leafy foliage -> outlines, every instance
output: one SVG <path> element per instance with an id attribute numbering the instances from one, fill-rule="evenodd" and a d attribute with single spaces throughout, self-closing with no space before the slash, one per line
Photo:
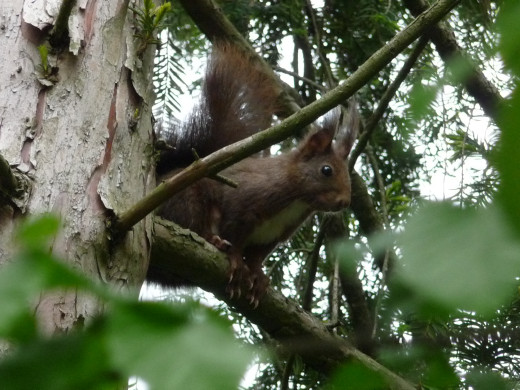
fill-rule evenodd
<path id="1" fill-rule="evenodd" d="M 178 96 L 187 86 L 183 78 L 184 74 L 184 70 L 177 60 L 175 54 L 175 47 L 172 45 L 164 45 L 158 49 L 156 58 L 154 76 L 153 80 L 156 87 L 156 103 L 154 107 L 154 111 L 159 119 L 164 121 L 175 113 L 180 111 L 180 103 L 178 100 Z"/>
<path id="2" fill-rule="evenodd" d="M 201 56 L 207 44 L 192 21 L 179 6 L 175 6 L 164 16 L 164 24 L 170 28 L 160 33 L 161 40 L 156 57 L 153 80 L 156 96 L 154 108 L 154 114 L 159 123 L 163 123 L 165 127 L 169 127 L 169 120 L 178 113 L 182 107 L 178 97 L 193 86 L 186 84 L 186 66 L 193 65 L 197 57 Z"/>
<path id="3" fill-rule="evenodd" d="M 171 8 L 171 3 L 166 2 L 156 7 L 153 0 L 143 0 L 143 8 L 131 7 L 131 9 L 135 14 L 137 23 L 135 37 L 139 40 L 139 45 L 136 50 L 138 55 L 141 55 L 148 46 L 152 44 L 157 44 L 161 42 L 156 38 L 156 34 L 163 28 L 165 15 Z"/>
<path id="4" fill-rule="evenodd" d="M 137 302 L 134 297 L 119 296 L 72 270 L 48 253 L 48 240 L 57 234 L 58 220 L 50 216 L 44 216 L 21 227 L 18 238 L 21 248 L 13 262 L 0 270 L 0 337 L 10 343 L 13 351 L 0 362 L 0 381 L 3 389 L 110 389 L 124 384 L 130 376 L 137 376 L 145 380 L 152 389 L 181 388 L 205 389 L 214 387 L 223 388 L 236 388 L 252 356 L 249 348 L 236 344 L 227 321 L 198 304 L 172 305 L 161 303 Z M 76 323 L 76 330 L 69 334 L 47 338 L 40 335 L 29 303 L 43 291 L 50 295 L 57 289 L 72 289 L 94 295 L 110 307 L 110 311 L 88 324 Z"/>
<path id="5" fill-rule="evenodd" d="M 461 86 L 468 74 L 467 63 L 455 60 L 444 66 L 432 47 L 428 47 L 403 85 L 370 140 L 372 156 L 362 159 L 358 165 L 386 225 L 404 233 L 383 241 L 394 247 L 398 263 L 405 264 L 394 270 L 391 284 L 386 284 L 387 277 L 380 271 L 373 272 L 373 264 L 379 256 L 372 241 L 367 245 L 357 220 L 346 216 L 345 220 L 363 250 L 340 252 L 339 258 L 350 258 L 357 266 L 352 269 L 363 287 L 366 303 L 377 320 L 375 333 L 381 359 L 397 372 L 431 387 L 509 388 L 508 382 L 520 379 L 514 369 L 519 353 L 511 335 L 501 344 L 494 335 L 512 330 L 516 320 L 514 316 L 500 328 L 497 324 L 516 306 L 507 304 L 513 299 L 518 273 L 515 267 L 518 242 L 512 235 L 499 204 L 486 208 L 492 203 L 501 180 L 494 163 L 497 149 L 495 134 L 484 140 L 467 129 L 475 115 L 480 115 L 474 103 Z M 410 20 L 401 4 L 367 1 L 352 3 L 346 8 L 342 2 L 325 1 L 323 7 L 310 8 L 310 2 L 292 1 L 239 2 L 235 8 L 224 1 L 223 7 L 240 31 L 254 40 L 254 45 L 273 64 L 287 51 L 283 43 L 292 38 L 296 49 L 303 58 L 292 70 L 323 85 L 330 85 L 327 69 L 331 70 L 334 80 L 342 80 Z M 314 219 L 285 246 L 278 249 L 266 263 L 273 283 L 288 295 L 301 300 L 309 270 L 307 260 L 316 243 L 321 219 Z M 496 60 L 497 37 L 490 25 L 495 22 L 498 7 L 494 5 L 484 11 L 472 2 L 466 2 L 455 13 L 450 26 L 475 63 L 485 68 Z M 441 168 L 451 176 L 471 165 L 469 158 L 481 158 L 486 162 L 478 168 L 471 168 L 471 175 L 455 194 L 452 203 L 421 206 L 420 187 L 431 170 Z M 326 321 L 333 320 L 334 298 L 332 294 L 334 259 L 322 246 L 314 286 L 313 313 Z M 405 54 L 357 94 L 362 116 L 369 115 L 384 92 Z M 352 382 L 354 388 L 374 388 L 380 385 L 372 375 L 356 374 L 361 368 L 346 365 L 330 384 L 340 387 Z M 263 361 L 257 380 L 265 389 L 281 387 L 284 362 L 272 358 Z M 291 384 L 296 388 L 314 387 L 323 384 L 323 378 L 308 369 L 294 366 Z M 338 333 L 352 334 L 355 319 L 345 297 L 340 297 Z M 295 79 L 294 85 L 303 101 L 308 102 L 320 94 L 312 85 Z M 261 333 L 240 321 L 243 336 L 254 343 L 264 339 Z M 500 84 L 506 89 L 511 87 L 509 79 Z M 485 359 L 483 348 L 496 360 Z M 496 341 L 485 344 L 478 341 L 491 339 Z M 503 122 L 515 124 L 516 117 Z M 509 159 L 503 166 L 515 165 Z M 511 187 L 510 194 L 519 193 Z M 507 347 L 508 354 L 499 352 Z M 375 170 L 382 180 L 376 180 Z"/>
<path id="6" fill-rule="evenodd" d="M 363 319 L 373 348 L 369 352 L 391 370 L 424 388 L 510 389 L 520 386 L 518 268 L 520 220 L 520 167 L 518 163 L 520 107 L 519 5 L 515 2 L 496 3 L 465 1 L 453 14 L 448 25 L 472 62 L 487 70 L 486 75 L 511 95 L 501 109 L 498 123 L 489 125 L 485 137 L 471 128 L 482 126 L 473 119 L 483 114 L 462 85 L 468 74 L 467 63 L 454 59 L 446 66 L 432 45 L 426 48 L 369 139 L 369 146 L 357 165 L 378 215 L 342 215 L 337 226 L 327 226 L 322 215 L 312 219 L 266 262 L 272 284 L 286 295 L 301 302 L 308 287 L 313 290 L 310 312 L 332 326 L 330 330 L 357 343 L 362 338 L 356 325 Z M 57 221 L 47 217 L 25 226 L 19 235 L 25 246 L 11 264 L 0 271 L 0 336 L 16 347 L 0 365 L 0 382 L 8 388 L 111 388 L 126 382 L 129 376 L 141 377 L 153 388 L 236 388 L 249 362 L 253 361 L 250 349 L 234 342 L 228 321 L 196 303 L 168 305 L 119 297 L 65 267 L 49 254 L 47 239 L 56 233 Z M 274 66 L 287 54 L 287 42 L 293 40 L 293 71 L 327 88 L 344 79 L 411 19 L 403 3 L 362 0 L 354 3 L 326 0 L 321 7 L 304 0 L 240 2 L 222 2 L 223 9 L 236 26 Z M 178 93 L 186 88 L 183 70 L 204 55 L 207 42 L 179 6 L 163 16 L 169 30 L 163 31 L 154 80 L 159 98 L 154 111 L 166 117 L 179 109 Z M 307 368 L 300 359 L 279 355 L 257 354 L 258 375 L 249 388 L 339 388 L 372 389 L 385 387 L 380 377 L 362 366 L 347 363 L 331 376 Z M 83 331 L 49 338 L 42 337 L 28 305 L 43 289 L 49 293 L 58 288 L 73 288 L 96 296 L 112 309 L 91 323 L 76 325 Z M 406 50 L 385 70 L 357 93 L 363 118 L 370 116 L 407 55 Z M 434 171 L 443 168 L 446 178 L 457 177 L 459 190 L 446 202 L 425 202 L 420 191 Z M 240 339 L 277 350 L 272 340 L 238 313 L 222 308 Z M 296 76 L 292 86 L 303 103 L 309 103 L 322 92 Z M 394 233 L 367 236 L 367 219 Z M 482 159 L 485 163 L 474 168 L 469 179 L 463 166 L 472 158 Z M 343 267 L 342 284 L 338 283 L 338 261 Z M 311 266 L 313 252 L 320 256 L 314 270 Z M 330 252 L 334 237 L 342 244 Z M 321 231 L 335 232 L 321 241 Z M 154 25 L 149 13 L 139 15 Z M 369 318 L 359 318 L 363 306 Z"/>

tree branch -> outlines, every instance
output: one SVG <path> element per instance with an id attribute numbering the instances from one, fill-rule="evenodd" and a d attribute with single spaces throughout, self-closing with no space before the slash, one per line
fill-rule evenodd
<path id="1" fill-rule="evenodd" d="M 312 54 L 312 49 L 307 37 L 296 34 L 292 36 L 295 47 L 295 55 L 293 58 L 293 66 L 299 64 L 300 58 L 297 51 L 301 52 L 303 67 L 303 73 L 306 79 L 315 80 L 315 72 L 313 59 Z M 317 96 L 316 91 L 311 88 L 306 88 L 304 84 L 298 87 L 300 94 L 306 103 L 307 104 L 316 100 Z"/>
<path id="2" fill-rule="evenodd" d="M 352 190 L 351 208 L 359 222 L 360 232 L 364 235 L 369 235 L 374 232 L 384 230 L 384 226 L 379 214 L 376 211 L 372 199 L 368 193 L 368 191 L 364 182 L 360 175 L 355 170 L 351 172 Z"/>
<path id="3" fill-rule="evenodd" d="M 365 124 L 364 131 L 358 139 L 356 146 L 349 156 L 349 170 L 352 174 L 357 159 L 366 148 L 371 137 L 394 95 L 413 67 L 417 60 L 429 41 L 429 36 L 422 36 L 401 68 L 393 81 L 384 93 L 376 109 Z M 355 173 L 356 177 L 352 177 L 353 199 L 353 210 L 356 217 L 360 222 L 365 233 L 368 234 L 384 230 L 383 224 L 373 208 L 373 202 L 370 198 L 366 188 L 359 175 Z M 394 263 L 394 256 L 393 251 L 389 251 L 388 253 L 375 259 L 375 264 L 382 271 L 384 279 Z M 372 207 L 369 209 L 358 206 Z"/>
<path id="4" fill-rule="evenodd" d="M 273 67 L 275 71 L 289 75 L 308 84 L 318 90 L 322 92 L 326 92 L 326 88 L 312 80 L 305 77 L 299 75 L 295 72 L 290 71 L 277 66 Z"/>
<path id="5" fill-rule="evenodd" d="M 406 78 L 430 39 L 423 35 L 405 62 L 392 83 L 389 86 L 384 93 L 376 109 L 365 124 L 363 132 L 358 139 L 356 146 L 349 156 L 349 171 L 353 170 L 358 157 L 363 152 L 379 121 L 383 116 L 390 102 L 402 83 Z"/>
<path id="6" fill-rule="evenodd" d="M 473 97 L 480 105 L 486 114 L 496 122 L 497 108 L 501 105 L 503 100 L 498 90 L 484 75 L 477 65 L 473 63 L 465 52 L 458 44 L 455 35 L 449 28 L 446 22 L 441 22 L 431 27 L 428 33 L 430 38 L 434 44 L 441 58 L 446 62 L 450 61 L 457 58 L 462 60 L 466 68 L 470 70 L 463 83 L 469 95 Z M 428 8 L 428 4 L 423 0 L 403 0 L 404 4 L 413 15 L 417 16 L 423 12 Z"/>
<path id="7" fill-rule="evenodd" d="M 312 250 L 307 259 L 308 265 L 305 270 L 307 277 L 305 284 L 304 290 L 302 296 L 302 309 L 310 311 L 312 307 L 312 303 L 314 288 L 318 266 L 320 250 L 322 245 L 325 238 L 326 226 L 328 222 L 328 217 L 321 221 L 321 226 L 316 239 Z"/>
<path id="8" fill-rule="evenodd" d="M 157 207 L 176 193 L 202 177 L 214 175 L 221 170 L 245 158 L 287 138 L 300 129 L 310 124 L 319 117 L 346 100 L 373 77 L 411 43 L 423 34 L 427 29 L 446 15 L 460 0 L 440 0 L 427 11 L 419 17 L 376 52 L 343 83 L 326 94 L 320 99 L 310 104 L 271 128 L 222 149 L 196 162 L 181 172 L 161 184 L 144 198 L 113 221 L 112 232 L 116 234 L 124 233 Z M 192 1 L 193 5 L 198 2 Z M 212 3 L 207 0 L 202 1 Z"/>
<path id="9" fill-rule="evenodd" d="M 154 239 L 151 256 L 151 265 L 164 274 L 190 281 L 234 307 L 247 318 L 265 331 L 288 351 L 299 354 L 308 365 L 322 372 L 330 372 L 345 361 L 356 361 L 382 377 L 390 388 L 413 390 L 414 386 L 350 345 L 346 340 L 331 334 L 321 321 L 302 309 L 294 302 L 286 298 L 270 287 L 256 309 L 252 309 L 245 297 L 237 300 L 230 300 L 226 294 L 228 261 L 226 255 L 189 230 L 183 229 L 167 221 L 156 217 L 154 225 Z"/>
<path id="10" fill-rule="evenodd" d="M 250 57 L 255 59 L 259 63 L 266 74 L 271 76 L 274 87 L 278 85 L 280 94 L 279 101 L 281 113 L 277 113 L 282 117 L 286 117 L 299 110 L 300 107 L 296 104 L 290 95 L 286 93 L 281 83 L 280 79 L 276 76 L 271 67 L 263 58 L 259 56 L 253 48 L 223 13 L 219 6 L 212 0 L 179 0 L 182 6 L 201 31 L 211 42 L 220 41 L 232 42 L 242 48 Z"/>
<path id="11" fill-rule="evenodd" d="M 354 339 L 356 347 L 364 353 L 368 355 L 373 356 L 376 347 L 372 333 L 373 325 L 373 321 L 366 295 L 357 270 L 357 265 L 347 266 L 345 262 L 341 262 L 339 275 L 342 292 L 347 303 L 352 325 Z M 328 245 L 332 244 L 347 236 L 347 227 L 342 217 L 338 214 L 333 214 L 328 219 L 327 229 Z"/>
<path id="12" fill-rule="evenodd" d="M 246 50 L 252 50 L 251 46 L 224 14 L 219 6 L 212 0 L 179 0 L 182 6 L 193 20 L 204 35 L 212 42 L 216 40 L 222 40 L 234 42 Z"/>
<path id="13" fill-rule="evenodd" d="M 374 232 L 384 232 L 384 225 L 380 215 L 375 208 L 371 197 L 361 176 L 354 170 L 350 174 L 352 184 L 351 205 L 350 207 L 359 223 L 360 230 L 361 234 L 368 236 Z M 374 263 L 381 271 L 385 272 L 385 268 L 389 271 L 391 270 L 394 263 L 394 255 L 390 251 L 388 259 L 386 254 L 376 255 Z"/>

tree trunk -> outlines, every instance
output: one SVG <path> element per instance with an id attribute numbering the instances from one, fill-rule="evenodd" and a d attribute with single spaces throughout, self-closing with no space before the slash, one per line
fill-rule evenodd
<path id="1" fill-rule="evenodd" d="M 121 239 L 114 241 L 108 237 L 105 224 L 108 216 L 125 210 L 148 192 L 155 182 L 151 151 L 152 129 L 150 112 L 153 96 L 151 78 L 153 48 L 148 48 L 142 60 L 135 57 L 132 14 L 128 12 L 128 1 L 48 1 L 13 0 L 1 5 L 0 26 L 0 153 L 14 170 L 29 178 L 32 187 L 23 202 L 3 206 L 0 212 L 0 266 L 9 259 L 13 250 L 11 244 L 14 227 L 23 216 L 52 212 L 60 217 L 63 227 L 52 243 L 50 250 L 84 273 L 125 290 L 137 289 L 144 280 L 150 248 L 151 217 L 146 218 Z M 43 331 L 50 334 L 65 331 L 102 310 L 99 303 L 86 295 L 64 292 L 45 295 L 36 304 L 40 324 Z M 57 25 L 58 15 L 68 22 L 69 44 L 59 51 L 49 55 L 47 72 L 37 46 L 48 42 L 50 28 Z M 70 12 L 63 5 L 73 6 Z"/>

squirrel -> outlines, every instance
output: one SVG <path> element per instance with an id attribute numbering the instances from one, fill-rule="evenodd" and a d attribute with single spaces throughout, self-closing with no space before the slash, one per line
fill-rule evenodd
<path id="1" fill-rule="evenodd" d="M 236 182 L 239 186 L 235 188 L 210 178 L 204 178 L 174 196 L 161 206 L 157 214 L 197 233 L 229 256 L 229 280 L 226 290 L 231 298 L 241 295 L 241 286 L 247 286 L 246 297 L 255 309 L 268 288 L 269 280 L 262 270 L 262 262 L 280 243 L 288 239 L 307 218 L 317 211 L 338 211 L 350 206 L 351 186 L 346 160 L 357 134 L 358 118 L 355 103 L 350 102 L 348 126 L 340 125 L 339 115 L 327 116 L 318 130 L 307 134 L 292 151 L 265 157 L 257 155 L 245 159 L 222 171 L 222 175 Z M 167 142 L 175 147 L 160 156 L 157 168 L 160 180 L 167 179 L 194 160 L 192 149 L 203 157 L 225 146 L 245 138 L 270 126 L 277 108 L 278 95 L 269 77 L 256 62 L 235 46 L 223 43 L 214 45 L 207 65 L 200 101 L 179 132 L 167 134 Z M 177 281 L 166 280 L 152 265 L 146 279 L 164 286 L 177 286 Z M 339 140 L 332 141 L 338 132 Z"/>

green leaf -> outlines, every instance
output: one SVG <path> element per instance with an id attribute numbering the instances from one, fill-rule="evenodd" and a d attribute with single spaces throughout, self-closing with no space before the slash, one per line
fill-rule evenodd
<path id="1" fill-rule="evenodd" d="M 459 379 L 454 370 L 450 365 L 446 357 L 439 353 L 436 353 L 427 360 L 428 364 L 427 368 L 426 368 L 423 381 L 427 385 L 426 388 L 437 389 L 455 389 L 459 383 Z"/>
<path id="2" fill-rule="evenodd" d="M 18 318 L 25 317 L 30 309 L 30 302 L 36 298 L 44 290 L 67 287 L 74 288 L 80 287 L 87 291 L 101 291 L 95 284 L 82 275 L 72 270 L 64 264 L 53 258 L 49 253 L 33 249 L 16 257 L 12 263 L 0 268 L 0 297 L 9 297 L 9 299 L 0 299 L 0 336 L 17 338 L 19 333 L 14 325 L 19 322 Z"/>
<path id="3" fill-rule="evenodd" d="M 467 382 L 473 389 L 478 390 L 506 390 L 512 387 L 507 383 L 505 379 L 501 377 L 499 373 L 493 372 L 488 372 L 485 370 L 480 371 L 476 369 L 468 373 L 467 378 Z"/>
<path id="4" fill-rule="evenodd" d="M 0 381 L 2 390 L 36 389 L 41 390 L 67 390 L 114 389 L 117 384 L 121 385 L 127 380 L 115 373 L 109 363 L 103 337 L 93 327 L 88 331 L 37 341 L 16 350 L 16 352 L 3 359 L 0 364 Z"/>
<path id="5" fill-rule="evenodd" d="M 404 231 L 398 238 L 402 252 L 402 264 L 397 274 L 397 280 L 410 289 L 419 302 L 451 311 L 458 310 L 474 311 L 483 315 L 489 315 L 511 298 L 514 291 L 515 277 L 519 275 L 520 245 L 513 238 L 499 211 L 493 208 L 481 210 L 465 210 L 443 203 L 428 205 L 419 210 L 407 223 Z"/>
<path id="6" fill-rule="evenodd" d="M 520 89 L 517 88 L 509 104 L 502 111 L 500 119 L 501 136 L 497 156 L 497 163 L 500 176 L 499 199 L 509 220 L 520 234 L 520 203 L 517 198 L 520 193 L 520 164 L 518 159 L 518 155 L 520 150 L 520 133 L 518 130 L 518 123 L 520 123 Z"/>
<path id="7" fill-rule="evenodd" d="M 171 4 L 168 2 L 157 7 L 154 11 L 155 16 L 154 23 L 157 28 L 161 23 L 162 23 L 167 12 L 171 11 Z"/>
<path id="8" fill-rule="evenodd" d="M 49 214 L 44 214 L 27 221 L 20 227 L 17 236 L 16 234 L 17 241 L 23 249 L 30 247 L 44 247 L 52 238 L 56 236 L 60 226 L 60 221 L 56 216 Z"/>
<path id="9" fill-rule="evenodd" d="M 98 286 L 84 276 L 73 270 L 65 264 L 55 259 L 48 248 L 50 240 L 56 236 L 59 228 L 59 221 L 56 217 L 47 214 L 25 222 L 19 229 L 16 235 L 21 252 L 13 258 L 11 263 L 0 268 L 0 297 L 4 297 L 0 302 L 0 336 L 22 341 L 34 336 L 34 321 L 28 321 L 24 327 L 20 328 L 23 318 L 27 319 L 33 310 L 30 303 L 45 290 L 61 288 L 81 288 L 86 291 L 94 292 L 104 297 L 109 294 L 105 289 Z"/>
<path id="10" fill-rule="evenodd" d="M 335 372 L 326 389 L 345 389 L 366 390 L 383 389 L 387 387 L 382 377 L 373 371 L 369 370 L 367 367 L 357 363 L 347 363 Z"/>
<path id="11" fill-rule="evenodd" d="M 499 123 L 501 134 L 497 157 L 497 163 L 501 181 L 499 191 L 499 199 L 509 219 L 520 235 L 520 204 L 517 197 L 520 192 L 520 165 L 518 161 L 518 153 L 520 149 L 520 133 L 517 128 L 520 121 L 520 88 L 518 85 L 513 93 L 511 99 L 505 104 L 500 113 Z M 520 18 L 520 1 L 508 1 L 501 5 L 501 10 L 497 22 L 497 27 L 501 34 L 499 46 L 501 55 L 507 66 L 518 76 L 520 76 L 520 32 L 517 25 Z"/>
<path id="12" fill-rule="evenodd" d="M 463 83 L 471 76 L 472 68 L 472 64 L 467 58 L 460 55 L 457 55 L 447 61 L 447 66 L 449 70 L 448 76 L 452 84 Z"/>
<path id="13" fill-rule="evenodd" d="M 500 9 L 501 7 L 497 20 L 497 26 L 500 33 L 500 38 L 499 49 L 506 65 L 518 75 L 520 75 L 520 45 L 518 44 L 520 41 L 520 30 L 518 27 L 518 23 L 520 19 L 520 2 L 516 1 L 506 1 L 501 4 Z"/>
<path id="14" fill-rule="evenodd" d="M 40 52 L 41 63 L 42 69 L 45 74 L 48 70 L 48 49 L 46 45 L 45 44 L 41 44 L 43 45 L 38 46 L 39 54 Z"/>
<path id="15" fill-rule="evenodd" d="M 141 302 L 129 304 L 116 305 L 108 321 L 108 339 L 113 361 L 116 367 L 127 374 L 141 377 L 149 384 L 151 389 L 207 389 L 211 388 L 226 389 L 236 389 L 252 357 L 250 351 L 243 346 L 238 345 L 231 332 L 210 319 L 201 311 L 197 311 L 194 320 L 187 320 L 194 317 L 193 313 L 180 308 L 152 303 Z"/>

